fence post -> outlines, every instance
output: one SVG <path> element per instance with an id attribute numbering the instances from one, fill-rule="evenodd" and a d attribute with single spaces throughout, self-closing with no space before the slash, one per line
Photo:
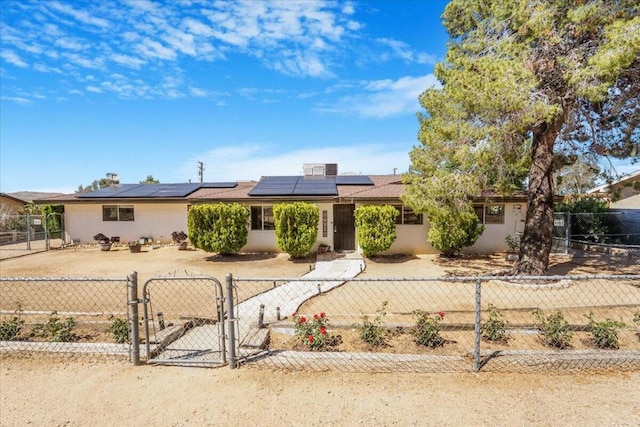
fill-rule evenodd
<path id="1" fill-rule="evenodd" d="M 237 363 L 235 341 L 235 323 L 236 319 L 234 317 L 233 288 L 233 281 L 231 273 L 227 273 L 225 277 L 226 281 L 227 303 L 227 328 L 229 365 L 231 369 L 235 369 Z"/>
<path id="2" fill-rule="evenodd" d="M 133 271 L 127 278 L 128 294 L 129 318 L 131 329 L 132 360 L 134 365 L 139 365 L 140 363 L 139 330 L 138 319 L 138 304 L 139 302 L 138 295 L 137 272 Z"/>
<path id="3" fill-rule="evenodd" d="M 475 338 L 474 349 L 474 371 L 478 373 L 481 367 L 480 356 L 481 330 L 481 279 L 477 277 L 475 285 L 475 327 L 474 334 Z"/>
<path id="4" fill-rule="evenodd" d="M 29 214 L 25 214 L 26 228 L 26 240 L 27 250 L 31 250 L 31 229 L 30 218 Z"/>
<path id="5" fill-rule="evenodd" d="M 566 212 L 566 223 L 565 232 L 566 236 L 565 251 L 565 255 L 567 255 L 570 253 L 571 237 L 571 212 Z"/>

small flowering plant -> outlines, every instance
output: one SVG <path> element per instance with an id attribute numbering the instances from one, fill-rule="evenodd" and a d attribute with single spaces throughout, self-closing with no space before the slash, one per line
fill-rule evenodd
<path id="1" fill-rule="evenodd" d="M 294 313 L 292 316 L 295 326 L 296 335 L 303 344 L 312 351 L 320 351 L 330 346 L 335 345 L 335 337 L 329 334 L 327 330 L 328 320 L 325 313 L 322 312 L 318 314 L 314 314 L 312 318 L 308 318 Z"/>
<path id="2" fill-rule="evenodd" d="M 445 340 L 440 334 L 440 322 L 444 319 L 445 314 L 442 310 L 431 316 L 428 312 L 418 311 L 416 313 L 416 325 L 412 332 L 414 339 L 417 344 L 433 348 L 438 347 L 444 344 Z"/>

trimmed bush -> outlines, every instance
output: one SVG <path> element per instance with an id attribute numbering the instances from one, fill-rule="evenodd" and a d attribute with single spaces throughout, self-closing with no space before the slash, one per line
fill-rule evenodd
<path id="1" fill-rule="evenodd" d="M 249 209 L 238 203 L 219 203 L 192 206 L 188 213 L 188 239 L 194 247 L 210 252 L 217 252 L 221 254 L 230 254 L 239 252 L 247 243 L 248 231 L 247 227 L 250 215 Z"/>
<path id="2" fill-rule="evenodd" d="M 454 257 L 465 247 L 473 245 L 485 229 L 472 209 L 459 211 L 446 208 L 442 208 L 431 212 L 428 216 L 430 227 L 428 233 L 428 241 L 446 257 Z"/>
<path id="3" fill-rule="evenodd" d="M 370 205 L 368 206 L 362 206 L 355 210 L 355 224 L 357 228 L 358 242 L 363 252 L 364 256 L 369 257 L 375 255 L 388 249 L 392 245 L 396 238 L 396 219 L 399 213 L 397 209 L 392 206 L 387 205 L 383 206 Z"/>
<path id="4" fill-rule="evenodd" d="M 319 210 L 317 206 L 309 203 L 301 202 L 296 202 L 292 203 L 283 203 L 274 205 L 273 209 L 275 224 L 276 244 L 278 248 L 287 253 L 294 258 L 300 258 L 306 256 L 311 250 L 317 239 L 318 232 Z"/>

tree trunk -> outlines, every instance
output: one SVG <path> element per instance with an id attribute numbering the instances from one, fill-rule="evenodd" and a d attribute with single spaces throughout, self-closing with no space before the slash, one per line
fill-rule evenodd
<path id="1" fill-rule="evenodd" d="M 565 120 L 556 118 L 556 121 L 544 128 L 534 132 L 532 148 L 532 161 L 529 172 L 528 202 L 525 223 L 518 260 L 512 269 L 511 274 L 516 275 L 543 275 L 548 271 L 549 257 L 553 242 L 553 205 L 554 201 L 553 162 L 554 158 L 553 153 L 554 143 Z"/>

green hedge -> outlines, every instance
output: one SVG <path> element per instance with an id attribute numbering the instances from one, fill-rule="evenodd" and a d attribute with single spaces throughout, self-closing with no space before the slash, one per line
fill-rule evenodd
<path id="1" fill-rule="evenodd" d="M 306 256 L 311 250 L 317 239 L 318 232 L 319 210 L 317 206 L 309 203 L 301 202 L 296 202 L 292 203 L 283 203 L 274 205 L 273 210 L 276 229 L 276 244 L 278 248 L 287 253 L 294 258 L 300 258 Z"/>
<path id="2" fill-rule="evenodd" d="M 386 205 L 382 206 L 372 205 L 367 206 L 360 206 L 355 212 L 355 224 L 357 228 L 358 243 L 363 252 L 364 256 L 369 257 L 386 250 L 392 245 L 396 238 L 396 219 L 399 214 L 398 210 L 392 206 Z"/>
<path id="3" fill-rule="evenodd" d="M 219 203 L 217 204 L 205 204 L 192 206 L 188 214 L 188 237 L 192 245 L 208 252 L 217 252 L 223 254 L 238 253 L 247 243 L 248 230 L 247 226 L 249 221 L 250 213 L 249 209 L 239 203 Z"/>

